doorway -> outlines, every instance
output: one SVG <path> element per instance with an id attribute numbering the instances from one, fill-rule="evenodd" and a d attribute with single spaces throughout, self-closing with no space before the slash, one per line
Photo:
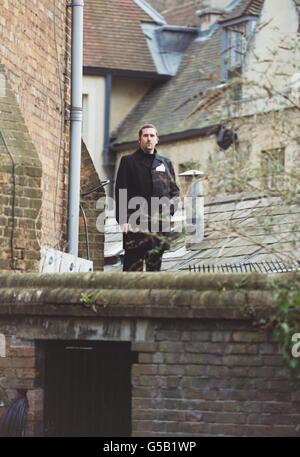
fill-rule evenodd
<path id="1" fill-rule="evenodd" d="M 44 382 L 45 388 L 44 435 L 54 437 L 58 436 L 73 437 L 77 436 L 88 437 L 125 437 L 131 435 L 131 366 L 136 360 L 135 353 L 131 353 L 130 342 L 58 341 L 47 342 L 45 349 L 45 363 Z"/>

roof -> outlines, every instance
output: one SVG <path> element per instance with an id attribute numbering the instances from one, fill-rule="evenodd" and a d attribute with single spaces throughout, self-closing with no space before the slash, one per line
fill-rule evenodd
<path id="1" fill-rule="evenodd" d="M 102 1 L 92 0 L 87 0 L 84 15 L 84 61 L 85 73 L 94 74 L 95 69 L 102 71 L 140 73 L 152 76 L 167 77 L 175 74 L 180 64 L 183 54 L 192 40 L 198 35 L 198 29 L 185 27 L 176 27 L 167 25 L 164 18 L 157 12 L 144 0 L 117 0 L 113 2 L 106 0 Z"/>
<path id="2" fill-rule="evenodd" d="M 167 23 L 172 24 L 194 26 L 198 25 L 197 13 L 195 12 L 208 9 L 205 5 L 203 9 L 203 0 L 191 0 L 180 5 L 176 5 L 162 11 L 162 13 Z M 219 21 L 225 20 L 229 20 L 243 16 L 257 16 L 260 14 L 264 1 L 265 0 L 228 0 L 227 5 L 223 8 L 219 8 L 227 13 L 225 17 Z M 300 5 L 300 0 L 295 0 L 296 5 Z"/>
<path id="3" fill-rule="evenodd" d="M 182 237 L 177 243 L 177 249 L 166 254 L 163 266 L 163 270 L 184 270 L 190 266 L 209 265 L 262 263 L 276 261 L 288 263 L 296 258 L 300 260 L 300 234 L 295 231 L 295 226 L 299 219 L 300 207 L 299 203 L 288 205 L 279 198 L 265 197 L 258 197 L 253 194 L 236 195 L 215 198 L 207 202 L 205 209 L 205 236 L 201 242 L 193 244 L 190 249 L 183 249 L 186 240 Z"/>
<path id="4" fill-rule="evenodd" d="M 244 265 L 269 263 L 278 265 L 278 262 L 286 264 L 300 260 L 300 235 L 296 226 L 300 215 L 300 203 L 287 204 L 277 197 L 258 196 L 254 194 L 234 194 L 236 195 L 220 196 L 207 200 L 205 206 L 205 230 L 204 239 L 197 243 L 192 243 L 187 249 L 185 235 L 180 232 L 173 242 L 171 250 L 164 252 L 162 270 L 169 271 L 179 271 L 205 265 L 215 266 L 238 264 Z M 106 229 L 105 254 L 106 258 L 111 255 L 111 265 L 105 268 L 111 270 L 121 270 L 121 264 L 117 260 L 118 255 L 122 253 L 122 235 L 117 232 L 112 234 L 114 222 L 111 218 Z M 180 219 L 178 212 L 174 219 Z M 277 271 L 275 267 L 273 271 Z"/>
<path id="5" fill-rule="evenodd" d="M 196 15 L 196 11 L 199 3 L 200 5 L 200 0 L 196 1 L 191 1 L 185 4 L 174 7 L 163 11 L 163 14 L 168 24 L 180 25 L 193 26 L 199 25 L 199 21 Z"/>
<path id="6" fill-rule="evenodd" d="M 221 30 L 217 30 L 210 39 L 203 41 L 195 40 L 188 48 L 182 60 L 177 74 L 170 80 L 161 84 L 157 84 L 153 89 L 149 91 L 129 114 L 118 130 L 114 145 L 135 141 L 136 136 L 136 132 L 141 124 L 149 122 L 159 126 L 159 131 L 160 137 L 178 132 L 182 132 L 199 128 L 211 124 L 210 118 L 207 112 L 201 110 L 191 117 L 189 115 L 199 103 L 199 95 L 203 94 L 208 88 L 221 78 L 221 45 L 222 35 Z"/>
<path id="7" fill-rule="evenodd" d="M 242 16 L 259 16 L 264 3 L 264 0 L 241 0 L 239 4 L 228 14 L 223 18 L 220 22 L 236 19 Z"/>
<path id="8" fill-rule="evenodd" d="M 152 58 L 146 39 L 141 27 L 142 22 L 154 23 L 158 24 L 159 16 L 157 16 L 157 23 L 154 19 L 155 15 L 151 13 L 150 6 L 148 12 L 136 3 L 142 3 L 131 0 L 91 0 L 85 0 L 84 17 L 84 67 L 102 68 L 135 71 L 152 73 L 156 73 L 157 70 Z"/>
<path id="9" fill-rule="evenodd" d="M 158 126 L 161 140 L 166 136 L 187 132 L 191 135 L 195 132 L 220 123 L 222 114 L 219 110 L 212 112 L 203 107 L 195 112 L 202 98 L 209 96 L 207 90 L 218 85 L 222 79 L 221 72 L 221 61 L 223 45 L 222 40 L 222 27 L 216 27 L 208 36 L 196 38 L 188 47 L 182 59 L 176 75 L 166 82 L 158 84 L 151 89 L 129 114 L 114 135 L 114 146 L 118 149 L 126 148 L 136 137 L 136 132 L 141 124 L 150 122 Z M 258 14 L 263 4 L 263 0 L 241 0 L 238 4 L 232 3 L 235 7 L 227 12 L 223 19 L 228 20 L 244 14 Z"/>
<path id="10" fill-rule="evenodd" d="M 199 25 L 199 20 L 197 17 L 196 11 L 200 11 L 203 3 L 201 0 L 194 0 L 182 5 L 173 7 L 163 11 L 164 17 L 169 24 L 174 24 L 192 26 Z M 228 0 L 228 5 L 224 9 L 225 16 L 219 20 L 219 22 L 231 20 L 243 16 L 259 16 L 264 0 L 234 0 L 231 2 Z M 297 2 L 300 0 L 294 0 Z"/>
<path id="11" fill-rule="evenodd" d="M 145 11 L 145 13 L 153 19 L 153 21 L 159 24 L 165 24 L 166 22 L 163 16 L 145 0 L 133 0 L 139 7 Z"/>

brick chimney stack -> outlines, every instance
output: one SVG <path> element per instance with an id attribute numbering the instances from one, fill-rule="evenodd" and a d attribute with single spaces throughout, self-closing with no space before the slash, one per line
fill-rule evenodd
<path id="1" fill-rule="evenodd" d="M 227 0 L 203 0 L 201 4 L 199 9 L 195 12 L 198 17 L 201 32 L 205 32 L 209 31 L 212 26 L 218 21 L 224 12 L 227 5 L 231 1 Z"/>

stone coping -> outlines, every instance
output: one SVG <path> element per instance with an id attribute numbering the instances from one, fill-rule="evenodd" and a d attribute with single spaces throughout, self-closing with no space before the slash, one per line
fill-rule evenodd
<path id="1" fill-rule="evenodd" d="M 40 274 L 30 273 L 26 274 L 0 273 L 0 316 L 23 315 L 27 316 L 92 317 L 161 318 L 170 318 L 190 319 L 194 318 L 211 319 L 250 319 L 247 308 L 254 308 L 261 312 L 276 305 L 273 298 L 272 283 L 286 282 L 293 275 L 287 274 L 277 275 L 255 274 L 212 274 L 190 273 L 112 273 L 98 272 L 90 273 Z"/>

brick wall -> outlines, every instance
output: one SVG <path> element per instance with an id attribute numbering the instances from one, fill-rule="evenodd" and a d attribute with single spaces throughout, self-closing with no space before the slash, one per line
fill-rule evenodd
<path id="1" fill-rule="evenodd" d="M 25 392 L 28 401 L 27 432 L 27 436 L 37 436 L 41 434 L 42 420 L 43 390 L 36 386 L 39 380 L 38 357 L 38 353 L 35 342 L 28 340 L 18 338 L 14 336 L 10 336 L 6 338 L 6 357 L 0 357 L 0 371 L 1 375 L 0 392 L 0 420 L 4 412 L 3 404 L 7 405 L 20 395 L 21 391 Z"/>
<path id="2" fill-rule="evenodd" d="M 30 137 L 15 96 L 7 79 L 4 67 L 0 65 L 0 71 L 4 88 L 0 101 L 0 210 L 1 214 L 0 223 L 0 270 L 28 271 L 37 269 L 40 255 L 39 241 L 41 237 L 41 224 L 40 213 L 42 201 L 41 183 L 42 167 L 35 147 Z"/>
<path id="3" fill-rule="evenodd" d="M 65 122 L 65 115 L 68 115 L 70 78 L 70 44 L 71 36 L 70 11 L 65 0 L 3 0 L 1 4 L 0 19 L 0 63 L 4 65 L 10 85 L 17 98 L 25 123 L 42 164 L 42 187 L 43 197 L 41 217 L 41 243 L 54 247 L 60 247 L 65 236 L 66 210 L 66 194 L 68 158 L 68 122 Z"/>
<path id="4" fill-rule="evenodd" d="M 131 349 L 139 355 L 132 367 L 132 436 L 300 436 L 300 403 L 299 384 L 292 384 L 277 343 L 271 330 L 262 330 L 253 325 L 253 319 L 244 309 L 250 305 L 258 319 L 273 315 L 275 303 L 273 293 L 274 284 L 294 277 L 287 275 L 206 275 L 186 273 L 94 273 L 90 274 L 40 275 L 18 275 L 0 274 L 0 333 L 4 333 L 7 344 L 7 357 L 0 359 L 0 416 L 11 399 L 15 398 L 18 389 L 26 389 L 29 402 L 29 416 L 28 435 L 42 434 L 43 399 L 46 372 L 43 361 L 46 345 L 49 340 L 86 340 L 131 342 Z M 82 302 L 83 294 L 89 298 Z"/>
<path id="5" fill-rule="evenodd" d="M 173 322 L 158 322 L 153 343 L 133 343 L 132 348 L 139 351 L 139 363 L 134 365 L 132 374 L 133 392 L 133 436 L 300 436 L 300 395 L 297 387 L 292 388 L 287 370 L 283 367 L 282 356 L 270 332 L 260 331 L 240 321 L 232 322 L 221 321 L 209 322 Z"/>

